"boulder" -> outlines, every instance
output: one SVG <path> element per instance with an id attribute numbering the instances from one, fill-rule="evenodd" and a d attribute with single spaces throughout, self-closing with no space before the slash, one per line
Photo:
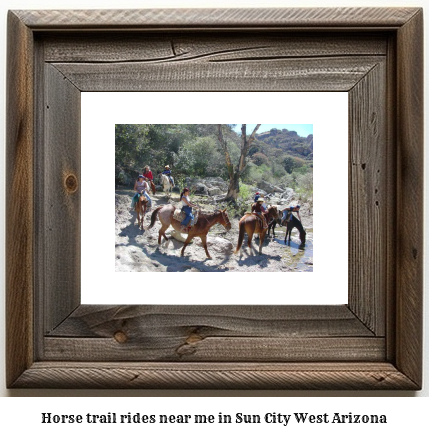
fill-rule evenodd
<path id="1" fill-rule="evenodd" d="M 191 190 L 196 188 L 199 185 L 204 185 L 207 189 L 218 188 L 223 192 L 226 192 L 228 188 L 228 183 L 219 177 L 209 177 L 204 179 L 202 178 L 195 178 L 185 177 L 185 186 L 189 187 Z M 207 194 L 201 194 L 204 195 L 209 195 Z"/>
<path id="2" fill-rule="evenodd" d="M 291 188 L 286 188 L 282 194 L 281 193 L 281 198 L 287 201 L 288 202 L 292 201 L 295 197 L 296 195 L 295 191 Z"/>
<path id="3" fill-rule="evenodd" d="M 220 188 L 216 187 L 211 187 L 213 188 L 208 188 L 208 192 L 210 196 L 213 196 L 222 194 L 222 190 Z"/>
<path id="4" fill-rule="evenodd" d="M 231 254 L 233 249 L 233 244 L 229 241 L 226 239 L 219 237 L 212 237 L 208 236 L 207 239 L 207 244 L 209 251 L 210 252 L 214 251 L 218 253 L 225 254 Z M 202 242 L 198 238 L 197 243 L 197 245 L 202 246 Z"/>
<path id="5" fill-rule="evenodd" d="M 174 229 L 168 234 L 172 237 L 178 241 L 184 243 L 187 238 L 187 235 L 185 234 L 183 234 Z M 190 243 L 191 244 L 193 243 L 193 239 Z"/>
<path id="6" fill-rule="evenodd" d="M 162 185 L 156 185 L 156 192 L 163 192 L 163 188 Z"/>
<path id="7" fill-rule="evenodd" d="M 283 189 L 270 183 L 265 181 L 261 181 L 259 184 L 259 185 L 261 188 L 269 193 L 279 192 L 283 192 Z"/>
<path id="8" fill-rule="evenodd" d="M 180 193 L 180 188 L 178 186 L 174 186 L 172 190 L 173 192 Z"/>
<path id="9" fill-rule="evenodd" d="M 207 196 L 208 194 L 208 190 L 206 185 L 202 183 L 196 183 L 196 184 L 192 186 L 191 191 L 194 190 L 194 194 L 197 195 L 202 195 Z"/>
<path id="10" fill-rule="evenodd" d="M 219 188 L 222 192 L 226 192 L 228 188 L 228 182 L 225 181 L 219 177 L 209 177 L 200 181 L 205 184 L 206 184 L 206 186 L 214 188 Z"/>
<path id="11" fill-rule="evenodd" d="M 249 187 L 250 190 L 252 194 L 252 200 L 256 192 L 259 192 L 260 195 L 265 196 L 267 195 L 267 192 L 261 188 L 255 187 Z"/>

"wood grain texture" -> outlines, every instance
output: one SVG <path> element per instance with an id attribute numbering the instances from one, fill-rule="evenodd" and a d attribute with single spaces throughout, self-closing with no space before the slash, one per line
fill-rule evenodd
<path id="1" fill-rule="evenodd" d="M 386 227 L 387 242 L 386 247 L 386 262 L 387 266 L 386 283 L 386 361 L 394 361 L 396 350 L 396 272 L 396 258 L 397 236 L 396 234 L 397 224 L 397 149 L 396 144 L 397 104 L 396 96 L 397 92 L 397 76 L 396 72 L 397 64 L 397 52 L 396 35 L 392 34 L 388 36 L 387 71 L 386 82 L 387 96 L 386 106 L 391 109 L 386 113 L 387 128 L 386 132 L 387 144 L 395 145 L 387 148 L 386 165 L 387 165 L 386 194 L 391 201 L 386 203 L 386 214 L 387 216 Z"/>
<path id="2" fill-rule="evenodd" d="M 398 31 L 398 42 L 397 77 L 400 85 L 397 96 L 397 109 L 398 184 L 397 223 L 397 301 L 397 334 L 396 339 L 398 368 L 420 385 L 422 381 L 422 349 L 423 273 L 423 168 L 424 161 L 423 154 L 423 59 L 423 13 L 421 10 L 414 18 Z"/>
<path id="3" fill-rule="evenodd" d="M 128 360 L 139 361 L 298 361 L 344 360 L 382 361 L 385 355 L 385 338 L 376 338 L 346 306 L 141 306 L 81 306 L 46 337 L 44 360 L 90 361 L 98 361 L 103 358 L 113 361 L 121 359 L 125 349 Z"/>
<path id="4" fill-rule="evenodd" d="M 111 30 L 116 28 L 123 29 L 132 28 L 136 29 L 173 28 L 217 28 L 225 26 L 230 29 L 236 27 L 242 28 L 251 27 L 279 27 L 283 29 L 294 28 L 313 28 L 336 27 L 357 28 L 376 27 L 381 28 L 401 26 L 417 13 L 418 8 L 338 8 L 240 9 L 236 8 L 224 9 L 150 9 L 128 10 L 48 10 L 14 11 L 25 24 L 33 29 L 100 29 L 107 28 Z"/>
<path id="5" fill-rule="evenodd" d="M 44 219 L 43 239 L 44 245 L 38 255 L 45 259 L 44 283 L 45 307 L 44 325 L 46 332 L 51 330 L 64 320 L 80 303 L 80 156 L 80 91 L 73 85 L 52 65 L 46 64 L 45 68 L 44 125 L 46 152 L 44 156 L 43 169 L 44 179 L 43 183 L 44 195 L 43 213 Z"/>
<path id="6" fill-rule="evenodd" d="M 44 362 L 35 364 L 17 380 L 14 387 L 50 388 L 89 388 L 106 389 L 110 388 L 125 389 L 283 389 L 311 389 L 315 390 L 328 389 L 348 390 L 353 389 L 375 389 L 379 390 L 396 389 L 416 389 L 416 385 L 390 363 L 299 363 L 267 364 L 257 363 L 199 364 L 185 363 L 172 366 L 171 363 L 87 363 L 66 363 Z"/>
<path id="7" fill-rule="evenodd" d="M 148 64 L 143 62 L 104 64 L 90 63 L 54 63 L 55 67 L 60 71 L 80 90 L 89 92 L 104 91 L 239 91 L 257 90 L 262 91 L 348 91 L 370 71 L 375 64 L 382 61 L 382 57 L 347 57 L 314 59 L 310 58 L 279 60 L 252 60 L 239 62 L 185 63 L 154 63 Z"/>
<path id="8" fill-rule="evenodd" d="M 128 362 L 136 361 L 171 362 L 268 362 L 319 362 L 323 361 L 338 362 L 350 361 L 359 362 L 383 362 L 385 358 L 385 338 L 353 338 L 341 337 L 337 338 L 299 337 L 294 338 L 252 337 L 239 336 L 235 337 L 224 337 L 217 335 L 202 337 L 197 333 L 181 334 L 180 329 L 170 329 L 170 335 L 164 337 L 157 332 L 149 331 L 143 336 L 135 336 L 129 337 L 119 329 L 110 339 L 63 338 L 46 338 L 44 360 L 53 361 L 72 361 L 91 362 L 110 361 L 115 362 L 123 360 L 125 354 Z"/>
<path id="9" fill-rule="evenodd" d="M 6 219 L 6 331 L 7 338 L 6 349 L 7 370 L 5 375 L 8 386 L 31 365 L 33 349 L 33 243 L 34 232 L 33 223 L 33 199 L 34 187 L 31 181 L 33 177 L 33 75 L 33 54 L 31 33 L 13 14 L 8 13 L 7 75 L 7 93 L 8 109 L 6 113 L 6 202 L 7 206 Z"/>
<path id="10" fill-rule="evenodd" d="M 386 69 L 386 62 L 380 62 L 350 91 L 349 96 L 349 262 L 349 307 L 367 327 L 377 335 L 385 336 L 386 302 L 386 231 L 387 209 L 389 200 L 386 193 L 387 170 L 386 152 L 387 148 L 386 137 L 386 117 L 385 104 L 387 96 L 385 83 Z"/>
<path id="11" fill-rule="evenodd" d="M 328 34 L 318 34 L 316 39 L 314 34 L 295 34 L 275 32 L 264 33 L 234 33 L 211 34 L 203 33 L 189 35 L 181 33 L 146 34 L 114 34 L 98 33 L 90 36 L 79 34 L 53 38 L 48 34 L 43 35 L 46 62 L 101 63 L 136 62 L 171 62 L 236 61 L 243 60 L 293 58 L 353 56 L 385 55 L 387 51 L 386 37 L 376 34 L 362 35 L 357 41 L 355 36 L 348 33 L 340 33 L 335 36 Z M 105 52 L 107 40 L 109 49 Z"/>
<path id="12" fill-rule="evenodd" d="M 59 337 L 112 338 L 117 331 L 122 331 L 128 339 L 133 340 L 150 336 L 161 338 L 169 337 L 175 332 L 184 339 L 193 333 L 203 339 L 208 336 L 231 337 L 336 337 L 366 337 L 374 335 L 345 305 L 330 306 L 165 306 L 122 306 L 82 305 L 71 314 L 63 323 L 53 330 L 47 335 Z"/>

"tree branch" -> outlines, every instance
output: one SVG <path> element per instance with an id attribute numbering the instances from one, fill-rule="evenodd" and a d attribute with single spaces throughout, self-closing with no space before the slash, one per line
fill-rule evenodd
<path id="1" fill-rule="evenodd" d="M 218 123 L 218 136 L 219 142 L 224 152 L 227 170 L 231 180 L 233 177 L 234 171 L 233 166 L 229 152 L 227 146 L 227 141 L 224 139 L 222 129 L 222 125 Z"/>
<path id="2" fill-rule="evenodd" d="M 261 125 L 262 124 L 257 124 L 248 140 L 246 137 L 246 124 L 242 124 L 242 138 L 241 153 L 238 168 L 239 173 L 241 173 L 244 169 L 246 165 L 246 164 L 245 160 L 249 150 L 251 144 L 254 140 L 256 136 L 257 131 Z"/>

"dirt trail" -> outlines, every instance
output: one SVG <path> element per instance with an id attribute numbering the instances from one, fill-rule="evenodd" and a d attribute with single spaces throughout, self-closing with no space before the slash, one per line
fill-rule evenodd
<path id="1" fill-rule="evenodd" d="M 253 239 L 253 251 L 247 247 L 247 237 L 245 237 L 241 253 L 237 255 L 233 254 L 238 240 L 238 219 L 230 217 L 232 228 L 228 233 L 221 225 L 212 226 L 207 238 L 208 246 L 212 259 L 207 259 L 200 239 L 196 238 L 186 249 L 184 257 L 180 257 L 180 251 L 184 244 L 171 237 L 172 227 L 166 233 L 170 239 L 159 246 L 157 242 L 160 225 L 158 219 L 152 230 L 147 230 L 150 223 L 151 212 L 146 215 L 144 222 L 144 230 L 138 229 L 136 215 L 130 208 L 133 191 L 129 190 L 116 190 L 116 206 L 115 229 L 116 233 L 115 262 L 115 268 L 117 272 L 171 271 L 180 272 L 219 271 L 261 272 L 272 271 L 313 271 L 313 231 L 312 216 L 307 209 L 303 208 L 301 215 L 304 226 L 307 232 L 307 241 L 304 249 L 299 248 L 300 241 L 296 228 L 292 233 L 292 240 L 290 245 L 284 245 L 284 239 L 285 231 L 284 227 L 276 227 L 276 238 L 265 238 L 262 255 L 258 254 L 259 238 Z M 201 205 L 203 211 L 211 211 L 216 208 L 208 197 L 196 197 L 193 201 Z M 160 205 L 169 203 L 162 192 L 152 197 L 153 202 L 152 210 Z M 170 203 L 179 206 L 177 194 L 173 194 Z"/>

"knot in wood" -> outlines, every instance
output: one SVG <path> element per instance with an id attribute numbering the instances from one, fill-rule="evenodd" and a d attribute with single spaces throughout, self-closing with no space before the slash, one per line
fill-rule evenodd
<path id="1" fill-rule="evenodd" d="M 125 333 L 121 331 L 117 331 L 114 335 L 114 339 L 119 343 L 123 343 L 127 342 L 128 339 Z"/>
<path id="2" fill-rule="evenodd" d="M 65 185 L 67 192 L 71 194 L 72 193 L 76 192 L 78 188 L 78 184 L 76 176 L 72 174 L 70 174 L 66 177 L 65 181 Z"/>

